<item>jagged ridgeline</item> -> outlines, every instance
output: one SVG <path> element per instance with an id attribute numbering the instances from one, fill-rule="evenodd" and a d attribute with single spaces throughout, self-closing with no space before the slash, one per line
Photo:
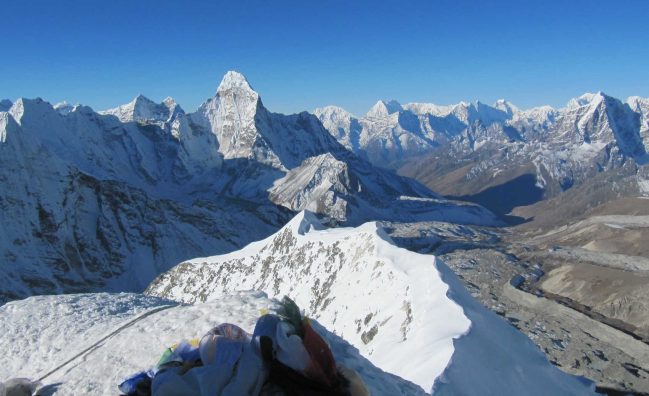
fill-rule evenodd
<path id="1" fill-rule="evenodd" d="M 369 220 L 439 220 L 486 225 L 499 224 L 493 213 L 479 206 L 444 200 L 419 183 L 375 166 L 346 149 L 323 126 L 317 117 L 306 112 L 289 116 L 268 112 L 243 75 L 228 71 L 214 96 L 201 105 L 195 113 L 187 113 L 169 97 L 159 105 L 140 95 L 128 104 L 99 113 L 86 106 L 52 105 L 40 99 L 0 102 L 0 221 L 2 225 L 0 244 L 0 297 L 2 301 L 38 294 L 105 290 L 142 291 L 155 276 L 185 259 L 233 251 L 273 233 L 297 212 L 305 208 L 328 217 L 332 223 L 357 225 Z"/>
<path id="2" fill-rule="evenodd" d="M 413 177 L 439 193 L 479 203 L 500 214 L 506 214 L 517 206 L 530 205 L 542 199 L 556 196 L 576 185 L 591 182 L 606 183 L 604 173 L 615 172 L 615 193 L 631 196 L 649 195 L 649 154 L 649 98 L 631 97 L 624 102 L 600 92 L 570 100 L 566 107 L 558 109 L 546 106 L 523 110 L 502 99 L 491 106 L 479 102 L 442 106 L 429 103 L 410 103 L 402 105 L 395 101 L 379 101 L 365 116 L 357 117 L 336 106 L 315 109 L 315 113 L 332 135 L 354 153 L 375 163 L 395 169 L 401 174 Z"/>

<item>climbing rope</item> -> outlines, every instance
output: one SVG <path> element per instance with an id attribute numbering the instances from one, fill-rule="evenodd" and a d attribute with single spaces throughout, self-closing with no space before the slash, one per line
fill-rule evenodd
<path id="1" fill-rule="evenodd" d="M 165 305 L 153 309 L 146 312 L 131 320 L 97 341 L 96 342 L 53 369 L 38 379 L 37 382 L 42 382 L 43 380 L 67 365 L 77 359 L 100 346 L 103 342 L 116 335 L 125 329 L 133 325 L 139 321 L 149 316 L 166 309 L 174 307 L 177 305 Z"/>

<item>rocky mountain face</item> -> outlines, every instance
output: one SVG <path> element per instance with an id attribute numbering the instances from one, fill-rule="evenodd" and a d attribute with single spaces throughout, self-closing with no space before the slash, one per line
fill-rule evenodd
<path id="1" fill-rule="evenodd" d="M 236 249 L 251 240 L 271 233 L 288 218 L 290 212 L 270 203 L 262 204 L 216 194 L 212 196 L 199 190 L 202 182 L 180 184 L 174 180 L 174 168 L 184 170 L 181 159 L 175 165 L 169 152 L 178 153 L 183 145 L 157 126 L 118 122 L 113 116 L 101 116 L 87 108 L 79 107 L 64 117 L 45 101 L 20 99 L 8 112 L 0 113 L 0 179 L 3 187 L 0 196 L 1 241 L 0 296 L 6 300 L 30 295 L 95 290 L 141 290 L 160 272 L 166 270 L 179 261 L 196 255 Z M 250 229 L 241 229 L 243 221 Z"/>
<path id="2" fill-rule="evenodd" d="M 637 192 L 642 193 L 649 146 L 648 99 L 630 97 L 626 103 L 600 92 L 572 99 L 564 109 L 554 109 L 548 106 L 522 110 L 503 99 L 491 106 L 478 102 L 444 106 L 425 103 L 412 103 L 401 105 L 394 101 L 377 103 L 366 116 L 358 118 L 337 107 L 318 108 L 315 113 L 332 135 L 349 149 L 377 164 L 386 165 L 417 179 L 438 192 L 481 203 L 501 214 L 507 214 L 513 207 L 530 204 L 544 198 L 555 196 L 575 185 L 586 182 L 599 173 L 611 170 L 622 170 L 624 177 L 637 178 Z M 493 197 L 509 195 L 511 203 L 499 207 Z"/>
<path id="3" fill-rule="evenodd" d="M 0 247 L 0 297 L 5 300 L 34 294 L 104 290 L 142 290 L 155 276 L 183 259 L 234 250 L 266 236 L 281 227 L 296 211 L 308 208 L 326 216 L 334 223 L 355 224 L 371 219 L 421 218 L 427 220 L 453 219 L 460 223 L 497 224 L 495 216 L 480 206 L 443 200 L 419 183 L 376 167 L 350 152 L 328 133 L 316 117 L 307 113 L 286 116 L 269 112 L 241 73 L 227 72 L 214 97 L 207 100 L 195 113 L 187 113 L 169 97 L 159 104 L 140 95 L 126 105 L 99 113 L 85 106 L 62 103 L 54 106 L 40 99 L 0 103 L 0 200 L 2 225 Z"/>

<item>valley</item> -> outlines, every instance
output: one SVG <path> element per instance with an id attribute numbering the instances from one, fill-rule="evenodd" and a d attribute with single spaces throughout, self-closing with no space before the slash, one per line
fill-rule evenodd
<path id="1" fill-rule="evenodd" d="M 648 229 L 647 215 L 649 208 L 645 198 L 622 198 L 594 207 L 583 215 L 566 222 L 556 220 L 552 227 L 547 214 L 540 216 L 538 223 L 534 220 L 504 229 L 488 230 L 493 234 L 492 246 L 486 246 L 478 239 L 474 245 L 465 240 L 465 246 L 437 256 L 458 274 L 472 295 L 530 337 L 552 362 L 568 372 L 594 379 L 602 390 L 644 394 L 649 392 L 649 374 L 646 370 L 649 354 L 647 332 L 649 276 L 649 256 L 647 251 Z M 515 213 L 542 213 L 538 208 L 516 208 Z M 549 207 L 545 202 L 536 206 Z"/>

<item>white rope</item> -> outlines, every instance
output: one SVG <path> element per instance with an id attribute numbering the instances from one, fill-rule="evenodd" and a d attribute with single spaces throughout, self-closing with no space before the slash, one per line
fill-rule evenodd
<path id="1" fill-rule="evenodd" d="M 116 329 L 93 344 L 80 352 L 60 365 L 50 371 L 38 379 L 37 382 L 42 382 L 46 378 L 75 360 L 90 352 L 100 346 L 103 342 L 112 337 L 141 320 L 151 315 L 166 309 L 177 306 L 175 305 L 165 305 L 153 309 L 142 314 Z"/>

